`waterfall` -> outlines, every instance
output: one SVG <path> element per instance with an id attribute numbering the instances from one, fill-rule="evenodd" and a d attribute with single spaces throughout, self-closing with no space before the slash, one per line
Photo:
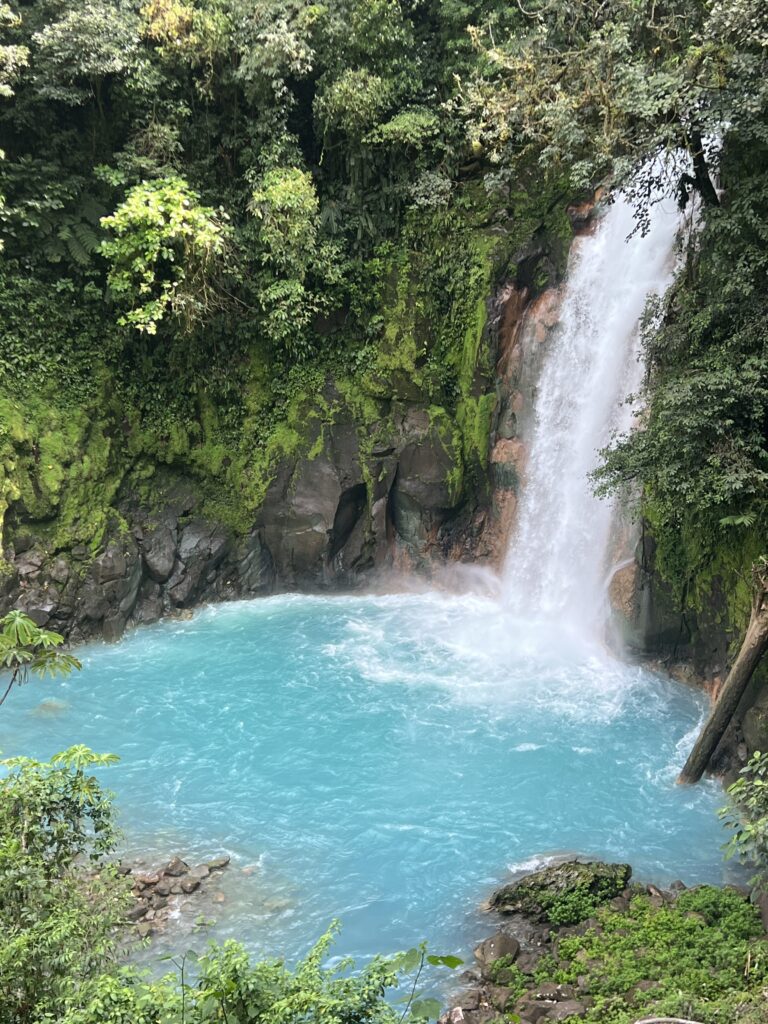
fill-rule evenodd
<path id="1" fill-rule="evenodd" d="M 630 428 L 632 412 L 624 400 L 640 381 L 639 324 L 649 295 L 664 293 L 674 272 L 675 241 L 681 219 L 671 203 L 655 205 L 648 234 L 629 237 L 634 227 L 631 204 L 619 196 L 603 215 L 594 234 L 578 239 L 572 249 L 558 327 L 548 344 L 534 396 L 532 422 L 525 442 L 529 457 L 524 471 L 516 531 L 511 539 L 503 575 L 503 594 L 512 612 L 525 618 L 557 623 L 558 628 L 594 637 L 603 631 L 606 615 L 605 582 L 613 516 L 612 502 L 594 497 L 589 477 L 613 432 Z"/>

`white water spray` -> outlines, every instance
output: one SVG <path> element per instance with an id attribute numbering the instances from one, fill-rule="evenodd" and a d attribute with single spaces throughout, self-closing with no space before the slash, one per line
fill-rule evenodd
<path id="1" fill-rule="evenodd" d="M 536 391 L 533 425 L 526 443 L 530 456 L 526 467 L 517 529 L 511 540 L 503 576 L 504 597 L 513 612 L 522 617 L 555 622 L 560 630 L 569 630 L 586 637 L 597 637 L 604 627 L 606 607 L 605 582 L 613 512 L 611 502 L 595 498 L 588 474 L 597 467 L 599 450 L 607 445 L 613 432 L 631 427 L 631 410 L 622 402 L 638 383 L 641 371 L 638 344 L 639 324 L 648 296 L 665 292 L 674 271 L 674 248 L 681 217 L 671 202 L 654 206 L 649 234 L 627 239 L 634 227 L 631 205 L 619 196 L 603 217 L 594 235 L 581 239 L 572 253 L 558 329 L 550 343 Z"/>

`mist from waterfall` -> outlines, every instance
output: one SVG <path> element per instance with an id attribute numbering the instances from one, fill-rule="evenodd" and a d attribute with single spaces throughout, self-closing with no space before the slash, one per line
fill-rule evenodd
<path id="1" fill-rule="evenodd" d="M 664 293 L 675 270 L 674 252 L 681 217 L 671 201 L 653 207 L 649 233 L 630 236 L 635 226 L 631 204 L 619 196 L 603 215 L 594 233 L 576 240 L 572 250 L 558 327 L 549 341 L 534 396 L 532 424 L 525 440 L 528 458 L 524 468 L 517 527 L 511 539 L 502 579 L 505 602 L 516 616 L 557 624 L 558 629 L 593 638 L 603 633 L 606 617 L 606 574 L 609 568 L 613 511 L 612 502 L 595 497 L 589 477 L 614 432 L 629 429 L 633 412 L 624 401 L 641 380 L 639 325 L 649 295 Z"/>

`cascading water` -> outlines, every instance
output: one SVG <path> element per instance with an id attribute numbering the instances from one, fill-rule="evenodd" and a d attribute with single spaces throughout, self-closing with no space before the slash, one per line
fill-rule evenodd
<path id="1" fill-rule="evenodd" d="M 607 445 L 613 432 L 628 429 L 632 412 L 622 403 L 639 379 L 638 342 L 639 324 L 648 296 L 665 292 L 674 269 L 674 248 L 681 217 L 671 202 L 653 207 L 649 232 L 643 238 L 637 233 L 627 240 L 635 225 L 631 205 L 620 196 L 601 219 L 594 234 L 578 240 L 572 254 L 558 328 L 546 356 L 536 391 L 534 415 L 517 529 L 511 541 L 504 572 L 503 587 L 506 602 L 515 615 L 536 620 L 557 621 L 558 629 L 587 637 L 599 635 L 605 616 L 605 576 L 613 513 L 612 503 L 594 497 L 589 475 L 596 468 L 599 450 Z"/>

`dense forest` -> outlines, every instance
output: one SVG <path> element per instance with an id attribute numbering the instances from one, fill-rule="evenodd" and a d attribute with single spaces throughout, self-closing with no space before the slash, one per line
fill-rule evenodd
<path id="1" fill-rule="evenodd" d="M 118 638 L 125 628 L 204 601 L 291 587 L 348 585 L 357 573 L 382 564 L 381 547 L 397 536 L 413 567 L 433 557 L 493 559 L 483 534 L 499 492 L 517 492 L 516 464 L 490 457 L 499 438 L 514 448 L 517 413 L 498 381 L 499 334 L 511 317 L 561 283 L 575 229 L 623 189 L 633 203 L 636 233 L 647 233 L 654 204 L 675 204 L 689 214 L 673 285 L 642 319 L 646 366 L 635 429 L 606 448 L 593 483 L 600 494 L 619 494 L 643 525 L 642 564 L 694 652 L 717 648 L 720 672 L 748 623 L 755 578 L 766 589 L 768 478 L 768 4 L 762 0 L 0 0 L 0 615 L 0 664 L 11 671 L 4 699 L 31 669 L 69 673 L 80 662 L 56 650 L 63 639 Z M 3 763 L 0 788 L 0 1016 L 11 1024 L 179 1024 L 209 1021 L 274 1024 L 400 1024 L 437 1017 L 440 1006 L 416 996 L 421 969 L 460 963 L 420 947 L 352 974 L 327 967 L 333 928 L 298 966 L 254 961 L 235 941 L 174 965 L 181 975 L 154 983 L 121 963 L 129 885 L 112 862 L 118 839 L 109 795 L 94 774 L 115 759 L 78 745 L 46 762 L 22 757 Z M 591 1024 L 632 1024 L 640 1012 L 696 1015 L 707 1024 L 764 1021 L 767 973 L 759 912 L 734 890 L 699 887 L 675 902 L 652 887 L 626 891 L 618 914 L 570 892 L 551 921 L 566 928 L 535 975 L 498 959 L 489 966 L 503 1009 L 545 982 L 592 992 L 581 1016 Z M 735 790 L 734 821 L 736 854 L 767 866 L 766 761 L 758 756 Z M 396 1010 L 384 995 L 407 979 L 405 1008 Z M 593 911 L 601 915 L 598 930 L 577 929 Z"/>
<path id="2" fill-rule="evenodd" d="M 748 572 L 765 532 L 766 457 L 767 65 L 768 16 L 760 0 L 517 4 L 420 0 L 303 2 L 40 0 L 0 9 L 2 308 L 0 451 L 6 547 L 30 531 L 53 553 L 84 549 L 92 554 L 126 522 L 118 500 L 128 492 L 150 508 L 169 472 L 193 480 L 202 515 L 247 533 L 285 459 L 319 451 L 318 423 L 351 418 L 358 432 L 364 478 L 376 468 L 370 456 L 393 446 L 397 403 L 420 403 L 433 439 L 445 456 L 442 506 L 467 507 L 486 486 L 488 446 L 496 402 L 485 323 L 487 298 L 504 278 L 538 292 L 561 275 L 570 231 L 564 208 L 603 187 L 629 183 L 641 232 L 651 204 L 669 195 L 699 208 L 676 287 L 647 320 L 647 415 L 640 429 L 609 452 L 600 484 L 609 490 L 639 480 L 661 570 L 685 605 L 702 605 L 718 579 L 733 623 L 743 627 L 748 607 Z M 366 479 L 371 506 L 377 481 Z"/>

